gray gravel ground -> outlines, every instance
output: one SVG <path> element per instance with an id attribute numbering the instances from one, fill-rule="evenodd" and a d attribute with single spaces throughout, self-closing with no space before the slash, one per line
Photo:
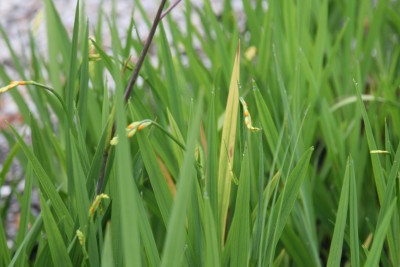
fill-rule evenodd
<path id="1" fill-rule="evenodd" d="M 24 54 L 28 47 L 29 35 L 29 31 L 33 31 L 34 36 L 41 51 L 45 54 L 47 43 L 46 31 L 44 17 L 44 0 L 0 0 L 0 25 L 5 31 L 17 55 Z M 18 162 L 14 162 L 6 178 L 6 182 L 0 188 L 0 209 L 9 202 L 9 206 L 5 224 L 8 241 L 8 245 L 11 247 L 18 228 L 20 208 L 12 192 L 13 184 L 18 192 L 22 193 L 24 186 L 23 174 Z M 9 149 L 1 132 L 6 126 L 3 122 L 6 120 L 19 127 L 19 130 L 26 132 L 29 139 L 29 129 L 23 125 L 16 106 L 8 94 L 2 94 L 0 97 L 0 171 L 9 152 Z M 134 10 L 135 0 L 116 0 L 117 23 L 120 29 L 121 38 L 124 38 L 123 34 L 129 25 L 131 17 L 131 11 Z M 76 1 L 74 0 L 54 0 L 55 5 L 61 16 L 61 18 L 69 33 L 72 33 Z M 6 67 L 7 71 L 13 79 L 20 79 L 13 70 L 13 62 L 4 41 L 0 36 L 0 64 Z M 85 0 L 86 8 L 90 24 L 95 25 L 100 4 L 100 0 Z M 143 6 L 150 18 L 154 17 L 160 0 L 140 0 Z M 143 21 L 139 12 L 136 11 L 132 14 L 136 22 L 136 27 L 142 39 L 146 38 L 148 30 Z M 182 2 L 170 14 L 176 22 L 177 21 L 183 25 L 184 21 L 184 6 Z M 40 208 L 37 193 L 35 190 L 32 197 L 32 211 L 34 215 L 38 214 Z M 104 0 L 102 8 L 107 16 L 111 14 L 111 0 Z M 220 13 L 223 6 L 223 0 L 212 1 L 213 8 L 216 13 Z M 241 16 L 242 5 L 240 0 L 233 0 L 233 7 L 239 17 Z M 111 39 L 106 37 L 111 35 L 105 30 L 103 33 L 105 47 L 110 45 Z M 193 0 L 192 4 L 202 8 L 202 0 Z M 198 18 L 193 15 L 192 21 L 197 24 Z"/>

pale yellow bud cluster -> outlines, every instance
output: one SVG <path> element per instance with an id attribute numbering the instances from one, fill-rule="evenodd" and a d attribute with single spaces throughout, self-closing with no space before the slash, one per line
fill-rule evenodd
<path id="1" fill-rule="evenodd" d="M 104 194 L 97 195 L 91 206 L 89 210 L 89 217 L 92 219 L 101 202 L 102 199 L 109 199 L 109 196 L 103 193 Z"/>
<path id="2" fill-rule="evenodd" d="M 126 133 L 128 137 L 129 138 L 133 137 L 136 133 L 136 132 L 140 131 L 149 126 L 154 123 L 152 122 L 154 121 L 147 119 L 145 119 L 145 120 L 133 122 L 126 127 Z M 114 146 L 118 144 L 118 137 L 116 136 L 111 139 L 110 144 Z"/>
<path id="3" fill-rule="evenodd" d="M 244 122 L 246 126 L 249 130 L 253 132 L 257 132 L 258 131 L 262 129 L 253 126 L 252 123 L 251 117 L 247 107 L 247 104 L 242 97 L 240 97 L 240 101 L 243 107 Z"/>
<path id="4" fill-rule="evenodd" d="M 13 88 L 18 86 L 19 85 L 25 85 L 30 83 L 26 81 L 11 81 L 9 85 L 5 86 L 0 88 L 0 93 L 3 93 Z"/>
<path id="5" fill-rule="evenodd" d="M 76 232 L 76 236 L 78 237 L 79 242 L 81 246 L 84 246 L 86 241 L 86 238 L 82 231 L 78 229 Z"/>
<path id="6" fill-rule="evenodd" d="M 127 126 L 126 130 L 128 138 L 130 138 L 135 135 L 136 132 L 139 131 L 140 131 L 149 126 L 154 122 L 152 121 L 147 119 L 145 120 L 133 122 L 129 125 Z"/>

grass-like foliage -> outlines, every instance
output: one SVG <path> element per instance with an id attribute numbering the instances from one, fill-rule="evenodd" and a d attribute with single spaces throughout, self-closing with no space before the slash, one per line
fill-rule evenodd
<path id="1" fill-rule="evenodd" d="M 10 149 L 0 173 L 0 187 L 4 184 L 12 162 L 18 159 L 26 183 L 23 193 L 12 190 L 21 208 L 18 232 L 12 247 L 7 247 L 5 222 L 9 201 L 2 207 L 0 225 L 0 266 L 350 266 L 400 266 L 400 206 L 399 202 L 400 132 L 399 86 L 400 82 L 400 1 L 262 1 L 242 1 L 244 22 L 239 24 L 229 1 L 224 1 L 223 13 L 216 15 L 211 8 L 211 0 L 204 0 L 204 8 L 194 8 L 188 0 L 181 2 L 185 7 L 185 24 L 175 22 L 168 13 L 160 20 L 153 39 L 139 40 L 134 20 L 124 34 L 116 23 L 116 13 L 107 18 L 100 8 L 98 16 L 100 20 L 90 37 L 83 1 L 77 5 L 73 34 L 67 32 L 51 0 L 44 0 L 44 9 L 48 40 L 47 55 L 40 54 L 33 33 L 26 59 L 15 53 L 5 31 L 1 28 L 2 40 L 10 51 L 18 77 L 12 77 L 0 64 L 1 94 L 11 94 L 30 133 L 29 141 L 12 125 L 2 132 Z M 34 217 L 30 208 L 33 189 L 39 192 L 41 213 Z M 101 32 L 108 26 L 112 41 L 111 49 L 104 49 Z M 20 87 L 26 87 L 31 103 L 21 94 Z M 139 0 L 135 2 L 134 9 L 144 11 Z M 144 21 L 151 27 L 151 20 L 143 11 Z M 195 14 L 201 19 L 195 25 L 191 19 Z M 150 42 L 153 48 L 145 59 Z"/>

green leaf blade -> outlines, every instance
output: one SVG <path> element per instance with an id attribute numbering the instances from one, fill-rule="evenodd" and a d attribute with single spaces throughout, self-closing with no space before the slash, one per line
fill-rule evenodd
<path id="1" fill-rule="evenodd" d="M 347 164 L 340 196 L 339 204 L 337 212 L 337 216 L 331 244 L 328 259 L 327 266 L 329 267 L 340 266 L 342 253 L 342 249 L 347 216 L 349 197 L 350 169 L 353 168 L 352 161 L 349 157 Z"/>
<path id="2" fill-rule="evenodd" d="M 73 266 L 70 258 L 69 257 L 68 252 L 64 243 L 60 232 L 48 206 L 42 195 L 40 198 L 43 218 L 46 231 L 49 243 L 50 252 L 52 257 L 53 263 L 57 263 L 57 265 L 64 267 L 71 267 Z"/>
<path id="3" fill-rule="evenodd" d="M 224 124 L 223 126 L 219 160 L 218 183 L 218 201 L 221 230 L 221 242 L 224 240 L 227 214 L 229 203 L 231 184 L 231 173 L 233 166 L 233 161 L 235 145 L 236 130 L 239 106 L 239 87 L 238 85 L 240 77 L 239 67 L 240 55 L 240 42 L 237 48 L 231 79 L 226 107 Z"/>

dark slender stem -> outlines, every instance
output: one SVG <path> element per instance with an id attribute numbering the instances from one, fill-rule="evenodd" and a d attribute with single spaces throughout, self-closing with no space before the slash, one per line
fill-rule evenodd
<path id="1" fill-rule="evenodd" d="M 181 0 L 177 0 L 167 8 L 166 11 L 165 11 L 161 14 L 160 19 L 161 20 L 174 8 L 181 2 Z"/>
<path id="2" fill-rule="evenodd" d="M 104 184 L 105 170 L 106 168 L 109 155 L 109 150 L 106 150 L 106 153 L 104 153 L 103 158 L 102 167 L 101 165 L 101 170 L 99 178 L 97 185 L 96 195 L 99 195 L 101 193 L 103 182 Z"/>
<path id="3" fill-rule="evenodd" d="M 150 46 L 156 31 L 157 27 L 159 23 L 181 0 L 175 1 L 163 14 L 162 11 L 167 0 L 163 0 L 160 4 L 156 15 L 153 22 L 152 26 L 140 55 L 140 56 L 136 65 L 133 73 L 126 88 L 124 95 L 124 99 L 125 103 L 127 103 L 134 85 L 135 85 L 137 79 L 141 68 Z M 97 191 L 96 189 L 97 194 L 100 194 L 104 181 L 105 172 L 109 155 L 109 151 L 110 147 L 108 145 L 103 155 L 103 160 L 100 174 L 97 186 Z M 113 125 L 110 138 L 114 137 L 115 131 L 115 122 L 113 122 Z"/>
<path id="4" fill-rule="evenodd" d="M 162 11 L 166 2 L 166 0 L 162 0 L 160 4 L 159 8 L 155 17 L 149 34 L 147 38 L 144 46 L 141 52 L 140 56 L 136 65 L 133 73 L 130 79 L 125 91 L 124 98 L 125 102 L 127 102 L 129 98 L 134 85 L 139 75 L 139 72 L 146 56 L 156 31 L 158 25 L 161 20 L 160 18 L 162 13 Z"/>
<path id="5" fill-rule="evenodd" d="M 104 181 L 105 174 L 107 163 L 109 157 L 110 145 L 106 145 L 106 148 L 103 154 L 103 158 L 100 175 L 98 180 L 96 193 L 98 196 L 101 192 Z M 113 123 L 113 126 L 111 132 L 111 138 L 114 136 L 115 132 L 115 123 Z"/>

